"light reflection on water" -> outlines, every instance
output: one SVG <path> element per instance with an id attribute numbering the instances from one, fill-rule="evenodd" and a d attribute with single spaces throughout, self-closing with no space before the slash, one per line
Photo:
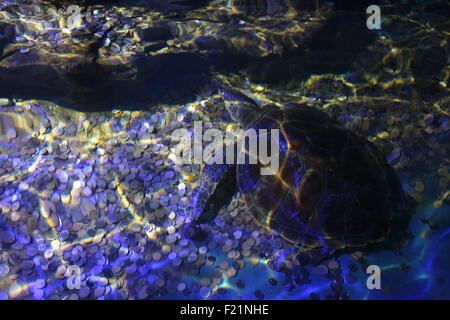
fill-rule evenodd
<path id="1" fill-rule="evenodd" d="M 110 33 L 94 29 L 95 37 L 102 38 L 96 58 L 89 57 L 94 39 L 72 32 L 61 32 L 61 16 L 52 8 L 36 9 L 41 15 L 23 10 L 14 16 L 3 9 L 0 13 L 0 23 L 18 23 L 14 41 L 1 49 L 4 55 L 0 60 L 1 71 L 15 73 L 18 65 L 33 84 L 37 82 L 27 65 L 52 66 L 62 84 L 42 85 L 54 96 L 56 102 L 36 89 L 36 100 L 16 101 L 16 105 L 24 110 L 6 109 L 3 99 L 0 114 L 0 154 L 2 162 L 25 151 L 28 155 L 10 163 L 0 175 L 2 214 L 0 218 L 0 230 L 15 237 L 17 243 L 2 246 L 0 263 L 11 264 L 9 273 L 0 279 L 0 298 L 38 297 L 38 279 L 45 279 L 44 298 L 54 295 L 67 299 L 76 292 L 66 289 L 66 276 L 55 276 L 57 267 L 72 264 L 63 254 L 77 255 L 77 246 L 90 247 L 98 244 L 98 254 L 80 258 L 83 263 L 83 286 L 88 282 L 110 288 L 109 298 L 139 298 L 141 287 L 157 284 L 167 288 L 169 280 L 197 288 L 188 294 L 174 290 L 159 297 L 165 299 L 237 299 L 256 299 L 255 290 L 262 291 L 265 299 L 309 299 L 313 293 L 323 299 L 332 293 L 329 278 L 312 273 L 308 266 L 310 284 L 301 284 L 287 291 L 284 274 L 273 270 L 267 257 L 240 257 L 246 266 L 234 276 L 212 274 L 212 270 L 225 261 L 230 265 L 234 261 L 218 247 L 207 252 L 217 260 L 210 266 L 202 265 L 196 273 L 195 265 L 178 270 L 168 252 L 155 256 L 166 244 L 170 226 L 175 228 L 175 245 L 183 239 L 179 229 L 186 219 L 179 207 L 168 203 L 162 217 L 153 220 L 156 210 L 143 207 L 148 200 L 169 197 L 166 187 L 176 189 L 182 182 L 189 188 L 196 183 L 200 172 L 173 165 L 173 158 L 166 143 L 171 130 L 178 126 L 189 126 L 193 119 L 203 119 L 220 128 L 233 127 L 214 108 L 219 100 L 214 89 L 185 89 L 194 96 L 185 103 L 167 103 L 165 92 L 154 82 L 149 83 L 143 74 L 165 75 L 164 67 L 158 72 L 158 64 L 146 66 L 147 58 L 161 57 L 159 61 L 170 64 L 192 53 L 202 61 L 201 81 L 213 79 L 250 97 L 260 105 L 292 103 L 306 103 L 336 115 L 341 122 L 388 150 L 388 160 L 400 172 L 405 190 L 415 192 L 412 186 L 418 179 L 424 182 L 423 202 L 419 204 L 410 226 L 413 237 L 397 256 L 392 250 L 372 252 L 365 256 L 368 264 L 380 265 L 382 272 L 382 290 L 368 290 L 366 286 L 367 273 L 348 253 L 338 257 L 346 291 L 351 299 L 416 299 L 450 298 L 449 283 L 450 207 L 441 201 L 447 196 L 435 171 L 441 166 L 448 166 L 448 155 L 439 151 L 446 148 L 443 131 L 448 129 L 448 64 L 440 65 L 440 48 L 447 52 L 448 33 L 440 28 L 440 19 L 431 27 L 415 16 L 388 16 L 383 21 L 388 27 L 376 33 L 376 39 L 368 39 L 362 54 L 347 58 L 339 45 L 329 47 L 334 60 L 352 61 L 343 70 L 331 68 L 329 53 L 314 49 L 314 38 L 329 18 L 329 11 L 296 14 L 292 9 L 287 15 L 282 6 L 275 16 L 224 22 L 203 7 L 195 9 L 184 19 L 165 17 L 163 9 L 146 12 L 143 7 L 130 8 L 101 8 L 97 17 L 102 24 L 116 13 L 128 15 L 132 12 L 133 28 L 111 28 Z M 93 234 L 81 233 L 62 240 L 62 232 L 71 223 L 66 215 L 78 213 L 85 228 L 93 227 L 86 201 L 103 201 L 95 194 L 80 199 L 80 193 L 100 169 L 110 171 L 117 201 L 100 209 L 100 217 L 111 220 L 118 207 L 126 217 Z M 105 101 L 116 92 L 128 96 L 113 107 L 128 106 L 125 101 L 134 101 L 142 111 L 96 110 L 97 121 L 92 126 L 90 115 L 58 107 L 56 100 L 80 107 L 84 99 L 93 101 L 93 91 L 100 91 Z M 175 172 L 173 179 L 148 182 L 139 201 L 129 192 L 130 184 L 117 173 L 125 166 L 164 172 L 171 169 Z M 33 218 L 43 217 L 45 231 L 30 227 L 3 207 L 25 195 L 38 199 Z M 68 190 L 57 189 L 55 196 L 32 179 L 47 172 L 65 171 L 71 176 L 83 173 L 84 177 L 71 183 Z M 52 264 L 35 260 L 32 274 L 20 274 L 20 268 L 11 267 L 30 252 L 40 247 L 53 253 Z M 158 20 L 169 21 L 169 35 L 142 34 L 138 29 L 145 29 Z M 61 146 L 67 146 L 76 157 L 60 160 L 51 171 L 52 157 Z M 30 97 L 20 78 L 2 79 L 3 89 L 10 80 L 22 92 L 13 92 L 17 99 Z M 408 132 L 416 133 L 427 150 L 415 151 L 408 141 Z M 128 251 L 124 256 L 104 258 L 106 244 Z M 275 251 L 273 258 L 280 263 L 294 253 L 284 247 Z M 86 77 L 99 75 L 98 82 L 87 85 L 74 76 L 78 71 Z M 135 159 L 128 162 L 127 156 L 118 152 L 127 148 L 139 149 Z M 206 277 L 216 279 L 203 291 L 199 283 Z M 178 79 L 170 74 L 168 83 L 174 84 L 176 94 L 185 95 L 175 84 Z M 124 273 L 131 260 L 136 261 L 136 272 Z M 226 14 L 236 14 L 231 1 L 226 1 Z M 131 87 L 143 93 L 143 100 L 128 93 Z M 132 242 L 151 244 L 150 254 Z M 116 267 L 124 269 L 113 276 L 103 274 Z M 71 126 L 77 126 L 74 136 L 63 132 Z M 300 51 L 312 40 L 312 53 Z M 148 168 L 138 159 L 155 160 Z M 423 222 L 424 217 L 436 225 L 436 230 Z M 30 243 L 19 238 L 28 233 L 32 238 Z M 238 278 L 246 282 L 243 289 L 236 285 Z M 166 218 L 172 210 L 180 220 Z M 94 167 L 94 174 L 84 172 L 84 167 Z M 64 212 L 60 213 L 54 203 L 63 204 Z M 187 244 L 191 248 L 201 257 L 195 244 Z M 275 82 L 279 72 L 287 77 Z M 222 229 L 228 231 L 238 227 L 227 225 Z M 276 286 L 269 283 L 271 278 L 278 280 Z M 145 228 L 138 237 L 132 233 Z M 243 66 L 239 59 L 250 62 Z M 92 64 L 102 68 L 91 70 Z M 82 28 L 91 28 L 86 21 Z"/>

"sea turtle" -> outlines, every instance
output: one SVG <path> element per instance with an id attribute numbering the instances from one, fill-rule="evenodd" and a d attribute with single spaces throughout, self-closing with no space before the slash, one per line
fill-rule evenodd
<path id="1" fill-rule="evenodd" d="M 261 108 L 249 98 L 242 98 L 237 92 L 229 91 L 225 95 L 226 112 L 245 129 L 253 128 L 259 133 L 261 129 L 279 129 L 279 168 L 274 175 L 262 175 L 260 170 L 263 166 L 259 158 L 257 164 L 251 164 L 248 160 L 241 164 L 234 165 L 220 164 L 210 164 L 205 166 L 198 182 L 193 188 L 188 202 L 187 210 L 196 226 L 213 220 L 220 209 L 234 192 L 233 185 L 237 183 L 238 188 L 249 211 L 258 224 L 280 235 L 289 241 L 307 248 L 321 248 L 336 249 L 361 246 L 382 241 L 390 232 L 392 220 L 407 209 L 407 198 L 393 169 L 382 154 L 371 142 L 354 132 L 343 127 L 325 112 L 313 107 L 300 104 L 291 104 L 280 107 L 272 106 Z M 244 153 L 251 153 L 248 144 L 244 144 Z"/>

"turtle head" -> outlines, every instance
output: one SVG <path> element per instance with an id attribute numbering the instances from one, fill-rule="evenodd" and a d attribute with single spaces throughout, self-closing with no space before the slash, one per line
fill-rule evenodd
<path id="1" fill-rule="evenodd" d="M 241 124 L 242 127 L 247 128 L 259 115 L 261 110 L 259 106 L 251 99 L 239 92 L 235 90 L 226 88 L 228 89 L 220 89 L 219 93 L 223 99 L 226 110 L 230 117 L 235 121 Z"/>

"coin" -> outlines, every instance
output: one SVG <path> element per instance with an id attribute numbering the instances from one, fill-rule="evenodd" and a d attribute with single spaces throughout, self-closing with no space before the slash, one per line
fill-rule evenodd
<path id="1" fill-rule="evenodd" d="M 256 290 L 254 293 L 255 297 L 259 299 L 264 299 L 264 293 L 260 290 Z"/>
<path id="2" fill-rule="evenodd" d="M 156 287 L 160 288 L 164 287 L 164 286 L 166 283 L 165 279 L 162 277 L 161 277 L 157 279 L 155 283 Z"/>
<path id="3" fill-rule="evenodd" d="M 41 289 L 45 287 L 46 285 L 46 281 L 42 279 L 38 279 L 34 284 L 36 288 Z"/>
<path id="4" fill-rule="evenodd" d="M 210 293 L 210 289 L 207 287 L 203 287 L 199 290 L 199 294 L 204 297 L 208 296 Z"/>
<path id="5" fill-rule="evenodd" d="M 154 252 L 152 255 L 152 260 L 154 261 L 158 261 L 162 258 L 162 254 L 159 252 Z"/>
<path id="6" fill-rule="evenodd" d="M 177 238 L 178 237 L 174 234 L 169 234 L 166 238 L 166 243 L 171 244 L 175 242 L 176 242 Z"/>
<path id="7" fill-rule="evenodd" d="M 75 293 L 74 293 L 70 295 L 68 299 L 69 300 L 79 300 L 79 296 Z"/>
<path id="8" fill-rule="evenodd" d="M 180 282 L 179 284 L 178 282 L 177 289 L 180 293 L 181 292 L 184 290 L 185 290 L 186 286 L 186 284 L 182 282 Z"/>
<path id="9" fill-rule="evenodd" d="M 312 269 L 312 272 L 317 275 L 322 276 L 326 276 L 328 273 L 328 268 L 324 265 L 322 264 L 318 266 L 314 266 Z"/>
<path id="10" fill-rule="evenodd" d="M 173 262 L 174 267 L 179 267 L 182 263 L 182 259 L 178 257 L 177 257 L 173 260 L 172 264 Z"/>
<path id="11" fill-rule="evenodd" d="M 9 269 L 8 265 L 7 265 L 4 263 L 0 263 L 0 277 L 4 277 L 5 276 L 9 273 Z"/>
<path id="12" fill-rule="evenodd" d="M 239 278 L 236 282 L 236 286 L 241 289 L 243 289 L 245 287 L 245 283 L 244 280 L 240 279 Z"/>
<path id="13" fill-rule="evenodd" d="M 227 276 L 229 277 L 233 277 L 237 274 L 237 270 L 235 268 L 231 267 L 227 270 Z"/>
<path id="14" fill-rule="evenodd" d="M 94 296 L 98 298 L 99 297 L 103 295 L 105 291 L 105 288 L 101 286 L 97 287 L 94 291 Z"/>
<path id="15" fill-rule="evenodd" d="M 228 262 L 226 261 L 222 261 L 220 264 L 220 269 L 225 270 L 227 270 L 229 265 L 228 266 Z"/>
<path id="16" fill-rule="evenodd" d="M 168 259 L 170 260 L 174 260 L 177 256 L 178 255 L 174 252 L 172 252 L 168 255 Z"/>
<path id="17" fill-rule="evenodd" d="M 189 254 L 189 255 L 187 259 L 187 261 L 191 263 L 196 261 L 197 259 L 197 255 L 196 253 L 193 253 Z"/>
<path id="18" fill-rule="evenodd" d="M 21 217 L 19 212 L 16 211 L 12 213 L 10 217 L 10 218 L 12 222 L 16 222 L 20 220 Z"/>
<path id="19" fill-rule="evenodd" d="M 125 268 L 125 272 L 127 275 L 131 275 L 135 273 L 137 270 L 137 266 L 134 264 L 133 264 L 129 265 L 129 266 Z"/>
<path id="20" fill-rule="evenodd" d="M 33 299 L 36 300 L 41 300 L 44 296 L 44 291 L 41 289 L 35 289 L 33 293 Z"/>
<path id="21" fill-rule="evenodd" d="M 334 260 L 330 260 L 328 263 L 328 268 L 332 270 L 338 269 L 339 267 L 339 263 L 338 261 L 333 259 Z"/>
<path id="22" fill-rule="evenodd" d="M 22 262 L 22 268 L 26 270 L 32 269 L 34 266 L 34 265 L 33 261 L 29 260 L 26 260 Z"/>

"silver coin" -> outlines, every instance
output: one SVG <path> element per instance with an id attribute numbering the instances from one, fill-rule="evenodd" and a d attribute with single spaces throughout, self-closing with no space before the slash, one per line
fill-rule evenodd
<path id="1" fill-rule="evenodd" d="M 127 275 L 131 275 L 135 273 L 137 270 L 137 266 L 134 264 L 133 264 L 129 265 L 129 266 L 125 268 L 125 271 Z"/>
<path id="2" fill-rule="evenodd" d="M 19 242 L 15 242 L 11 247 L 12 249 L 17 250 L 17 251 L 22 249 L 24 246 L 23 244 Z"/>
<path id="3" fill-rule="evenodd" d="M 100 257 L 97 261 L 97 265 L 101 266 L 105 265 L 106 261 L 107 261 L 105 257 Z"/>
<path id="4" fill-rule="evenodd" d="M 38 288 L 39 289 L 34 290 L 33 295 L 33 299 L 36 300 L 41 300 L 44 296 L 44 292 L 43 290 Z"/>
<path id="5" fill-rule="evenodd" d="M 94 295 L 95 297 L 99 297 L 103 295 L 105 291 L 105 288 L 103 287 L 97 287 L 94 291 Z"/>
<path id="6" fill-rule="evenodd" d="M 85 286 L 81 288 L 80 289 L 78 293 L 81 299 L 82 298 L 87 298 L 89 296 L 90 292 L 90 291 L 89 287 Z"/>
<path id="7" fill-rule="evenodd" d="M 157 276 L 156 276 L 152 274 L 148 276 L 147 279 L 148 284 L 152 285 L 156 282 L 157 278 Z"/>
<path id="8" fill-rule="evenodd" d="M 166 283 L 165 279 L 162 277 L 161 277 L 157 279 L 155 283 L 155 286 L 159 288 L 165 287 L 164 286 Z"/>
<path id="9" fill-rule="evenodd" d="M 192 253 L 188 256 L 187 261 L 190 262 L 195 262 L 197 259 L 197 255 L 196 253 Z"/>
<path id="10" fill-rule="evenodd" d="M 321 265 L 312 268 L 312 272 L 317 275 L 322 276 L 326 276 L 328 273 L 328 269 L 325 265 L 321 264 Z"/>
<path id="11" fill-rule="evenodd" d="M 75 293 L 74 293 L 70 295 L 68 299 L 69 300 L 79 300 L 79 296 Z"/>
<path id="12" fill-rule="evenodd" d="M 46 259 L 51 259 L 53 256 L 53 249 L 50 248 L 46 250 L 45 249 L 44 256 Z"/>
<path id="13" fill-rule="evenodd" d="M 180 293 L 181 292 L 186 288 L 186 284 L 182 282 L 180 282 L 179 284 L 178 282 L 177 289 Z"/>
<path id="14" fill-rule="evenodd" d="M 22 269 L 30 270 L 31 269 L 35 266 L 34 265 L 33 261 L 29 260 L 25 260 L 27 261 L 23 261 L 22 265 Z"/>
<path id="15" fill-rule="evenodd" d="M 172 234 L 169 234 L 166 238 L 166 243 L 170 244 L 174 243 L 177 239 L 176 235 Z"/>
<path id="16" fill-rule="evenodd" d="M 170 260 L 174 260 L 177 256 L 178 255 L 174 252 L 172 252 L 168 255 L 168 259 Z"/>
<path id="17" fill-rule="evenodd" d="M 5 232 L 1 232 L 0 235 L 0 241 L 2 240 L 4 242 L 8 244 L 10 244 L 14 243 L 16 239 L 14 234 L 13 233 Z"/>
<path id="18" fill-rule="evenodd" d="M 189 254 L 189 250 L 185 249 L 181 251 L 179 255 L 181 258 L 186 258 Z"/>
<path id="19" fill-rule="evenodd" d="M 5 263 L 0 263 L 0 277 L 2 277 L 6 276 L 9 272 L 10 269 L 9 269 L 8 265 L 4 264 Z"/>
<path id="20" fill-rule="evenodd" d="M 64 230 L 60 232 L 59 237 L 61 241 L 63 241 L 67 240 L 69 236 L 69 232 L 66 230 Z"/>
<path id="21" fill-rule="evenodd" d="M 38 279 L 35 283 L 36 288 L 41 289 L 45 287 L 46 283 L 46 281 L 42 279 Z"/>
<path id="22" fill-rule="evenodd" d="M 91 274 L 93 275 L 97 275 L 101 273 L 102 269 L 102 267 L 97 265 L 95 266 L 91 269 Z"/>
<path id="23" fill-rule="evenodd" d="M 47 249 L 47 245 L 43 243 L 39 243 L 37 246 L 38 251 L 41 252 L 41 253 L 46 251 Z"/>
<path id="24" fill-rule="evenodd" d="M 210 286 L 211 282 L 211 279 L 209 278 L 202 278 L 199 283 L 199 285 L 203 286 L 201 287 L 206 287 Z"/>
<path id="25" fill-rule="evenodd" d="M 173 263 L 172 261 L 174 267 L 179 267 L 182 263 L 182 259 L 178 257 L 176 257 L 173 261 Z"/>
<path id="26" fill-rule="evenodd" d="M 217 243 L 214 241 L 209 241 L 207 245 L 209 249 L 213 249 L 217 247 Z"/>
<path id="27" fill-rule="evenodd" d="M 17 236 L 17 241 L 20 243 L 26 245 L 24 244 L 29 244 L 31 240 L 30 236 L 26 234 L 22 234 Z"/>
<path id="28" fill-rule="evenodd" d="M 208 296 L 210 293 L 210 289 L 207 287 L 202 287 L 199 292 L 200 295 L 204 297 Z"/>

